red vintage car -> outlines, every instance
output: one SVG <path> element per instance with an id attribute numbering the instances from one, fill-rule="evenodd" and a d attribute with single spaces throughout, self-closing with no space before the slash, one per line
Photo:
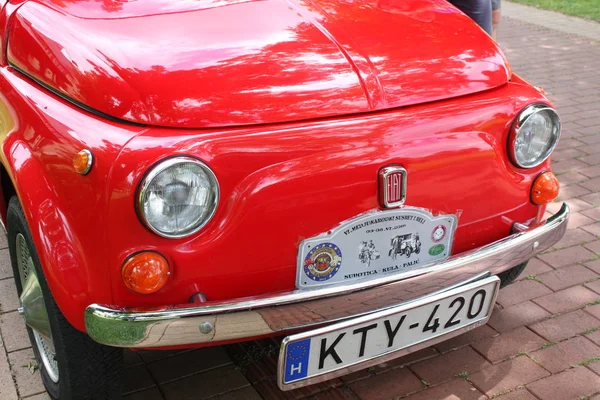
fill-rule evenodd
<path id="1" fill-rule="evenodd" d="M 123 349 L 158 349 L 209 346 L 283 334 L 277 382 L 284 391 L 358 370 L 439 342 L 487 322 L 500 286 L 512 282 L 532 257 L 556 243 L 564 235 L 569 212 L 567 206 L 544 221 L 545 205 L 556 198 L 559 186 L 548 161 L 560 135 L 560 119 L 543 93 L 514 74 L 500 48 L 473 21 L 443 0 L 214 0 L 192 1 L 150 0 L 4 0 L 0 20 L 0 95 L 1 181 L 0 214 L 5 225 L 21 308 L 48 393 L 55 399 L 106 399 L 120 396 Z"/>

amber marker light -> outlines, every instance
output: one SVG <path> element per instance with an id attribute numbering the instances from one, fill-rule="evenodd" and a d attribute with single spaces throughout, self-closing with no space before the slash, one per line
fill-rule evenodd
<path id="1" fill-rule="evenodd" d="M 532 187 L 531 196 L 531 201 L 535 204 L 540 205 L 549 203 L 555 199 L 558 195 L 559 191 L 559 183 L 557 178 L 552 172 L 548 171 L 539 175 L 535 180 Z"/>
<path id="2" fill-rule="evenodd" d="M 126 287 L 139 294 L 151 294 L 156 292 L 164 287 L 170 274 L 168 262 L 163 256 L 156 252 L 152 251 L 144 251 L 130 256 L 125 262 L 122 268 L 122 279 Z"/>
<path id="3" fill-rule="evenodd" d="M 77 153 L 73 158 L 73 166 L 76 172 L 82 175 L 86 175 L 91 170 L 93 162 L 93 155 L 89 150 L 85 149 Z"/>

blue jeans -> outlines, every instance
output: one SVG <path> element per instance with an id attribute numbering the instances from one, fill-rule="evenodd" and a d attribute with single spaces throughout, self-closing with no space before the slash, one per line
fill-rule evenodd
<path id="1" fill-rule="evenodd" d="M 472 19 L 489 34 L 492 34 L 492 0 L 447 0 L 452 4 L 462 11 Z"/>

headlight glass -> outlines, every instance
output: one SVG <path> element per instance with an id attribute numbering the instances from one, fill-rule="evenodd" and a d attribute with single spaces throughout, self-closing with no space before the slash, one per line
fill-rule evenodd
<path id="1" fill-rule="evenodd" d="M 218 183 L 214 174 L 205 164 L 191 157 L 176 157 L 164 161 L 153 167 L 141 183 L 138 199 L 138 211 L 143 222 L 153 231 L 162 236 L 172 238 L 179 238 L 191 235 L 200 229 L 208 222 L 215 212 L 218 201 L 219 193 Z"/>
<path id="2" fill-rule="evenodd" d="M 555 147 L 560 135 L 560 121 L 556 112 L 548 106 L 535 104 L 528 107 L 520 113 L 511 131 L 510 148 L 511 157 L 516 165 L 523 168 L 531 168 L 539 165 L 549 157 Z"/>

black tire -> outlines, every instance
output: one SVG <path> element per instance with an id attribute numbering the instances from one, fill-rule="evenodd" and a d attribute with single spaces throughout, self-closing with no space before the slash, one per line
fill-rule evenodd
<path id="1" fill-rule="evenodd" d="M 25 239 L 43 295 L 53 339 L 56 354 L 55 359 L 58 364 L 58 382 L 54 382 L 50 377 L 42 360 L 35 339 L 33 330 L 28 326 L 27 329 L 44 385 L 51 398 L 59 400 L 108 400 L 120 398 L 122 390 L 124 362 L 122 349 L 105 346 L 95 342 L 84 333 L 74 328 L 65 318 L 56 304 L 49 289 L 21 206 L 17 198 L 13 197 L 9 202 L 7 213 L 7 232 L 10 255 L 18 294 L 22 293 L 22 287 L 18 269 L 16 249 L 16 239 L 19 232 Z"/>
<path id="2" fill-rule="evenodd" d="M 510 269 L 499 274 L 498 275 L 501 281 L 501 288 L 502 288 L 514 282 L 516 278 L 520 275 L 527 266 L 528 262 L 523 263 L 518 265 Z"/>

